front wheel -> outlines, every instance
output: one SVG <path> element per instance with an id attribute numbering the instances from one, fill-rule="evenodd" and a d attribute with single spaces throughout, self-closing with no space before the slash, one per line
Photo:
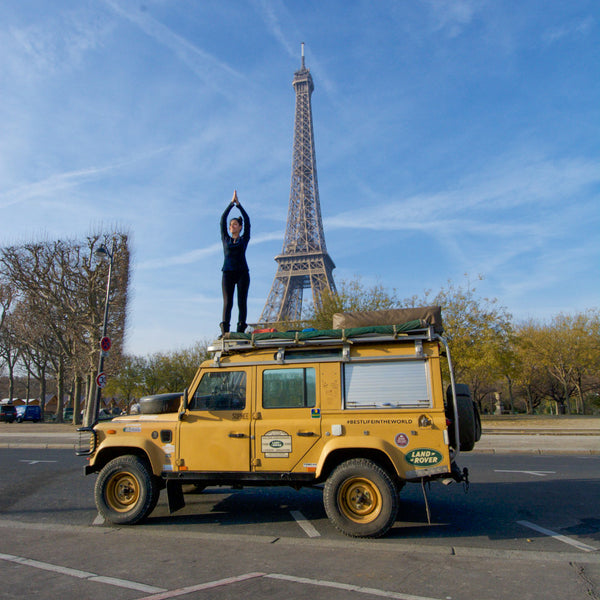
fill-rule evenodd
<path id="1" fill-rule="evenodd" d="M 115 524 L 134 524 L 139 522 L 149 515 L 156 505 L 160 490 L 147 462 L 139 457 L 131 455 L 125 455 L 112 460 L 101 470 L 95 485 L 95 499 L 98 510 L 107 520 Z"/>
<path id="2" fill-rule="evenodd" d="M 323 496 L 324 507 L 329 518 L 336 528 L 346 535 L 354 537 L 378 537 L 384 535 L 394 524 L 398 510 L 398 489 L 389 474 L 373 461 L 366 459 L 353 459 L 340 464 L 328 478 L 325 484 Z"/>

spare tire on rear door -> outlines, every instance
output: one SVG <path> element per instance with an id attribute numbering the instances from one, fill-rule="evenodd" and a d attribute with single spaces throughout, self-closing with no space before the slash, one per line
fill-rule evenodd
<path id="1" fill-rule="evenodd" d="M 473 402 L 470 391 L 469 386 L 465 384 L 455 384 L 458 419 L 459 423 L 459 439 L 461 451 L 469 451 L 473 450 L 475 443 L 481 438 L 481 422 L 477 405 Z M 446 416 L 451 422 L 448 428 L 450 441 L 450 446 L 456 447 L 455 430 L 454 422 L 455 418 L 453 404 L 453 399 L 451 386 L 448 386 L 446 394 Z"/>
<path id="2" fill-rule="evenodd" d="M 157 414 L 178 412 L 181 401 L 182 393 L 167 393 L 148 396 L 141 398 L 139 402 L 140 406 L 140 412 L 143 414 Z"/>

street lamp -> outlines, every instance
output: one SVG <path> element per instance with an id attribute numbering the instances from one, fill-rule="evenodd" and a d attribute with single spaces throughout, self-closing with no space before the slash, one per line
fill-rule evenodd
<path id="1" fill-rule="evenodd" d="M 98 368 L 96 380 L 96 392 L 95 403 L 91 410 L 86 410 L 86 422 L 84 426 L 89 427 L 94 425 L 98 420 L 102 390 L 104 386 L 105 377 L 104 372 L 104 358 L 110 348 L 110 341 L 107 337 L 107 330 L 109 306 L 109 301 L 113 264 L 115 242 L 113 238 L 110 252 L 103 243 L 94 251 L 95 256 L 102 260 L 109 259 L 109 267 L 107 279 L 103 325 L 101 342 L 101 349 L 99 357 Z"/>

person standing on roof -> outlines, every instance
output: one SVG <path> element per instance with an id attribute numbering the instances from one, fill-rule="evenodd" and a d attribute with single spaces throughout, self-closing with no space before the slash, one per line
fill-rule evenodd
<path id="1" fill-rule="evenodd" d="M 238 319 L 236 331 L 242 333 L 247 327 L 247 299 L 250 280 L 249 269 L 245 254 L 250 238 L 251 229 L 249 216 L 239 202 L 236 189 L 234 191 L 233 198 L 221 216 L 220 227 L 224 253 L 224 257 L 222 281 L 223 305 L 222 321 L 220 325 L 222 335 L 230 331 L 230 324 L 234 292 L 237 285 Z M 242 216 L 232 218 L 229 223 L 229 234 L 227 230 L 227 220 L 229 213 L 234 206 L 238 208 Z"/>

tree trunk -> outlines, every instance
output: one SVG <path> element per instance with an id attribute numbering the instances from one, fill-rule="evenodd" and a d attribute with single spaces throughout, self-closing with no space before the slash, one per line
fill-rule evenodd
<path id="1" fill-rule="evenodd" d="M 95 376 L 95 372 L 89 372 L 87 378 L 87 396 L 86 401 L 84 421 L 83 422 L 84 426 L 89 427 L 93 423 L 95 415 L 95 397 L 96 393 Z"/>
<path id="2" fill-rule="evenodd" d="M 566 408 L 566 414 L 571 415 L 570 398 L 569 399 L 568 388 L 566 382 L 565 382 L 563 387 L 564 389 L 564 404 Z"/>
<path id="3" fill-rule="evenodd" d="M 73 418 L 72 420 L 74 425 L 77 425 L 81 423 L 81 418 L 80 414 L 81 410 L 81 400 L 82 380 L 81 376 L 77 375 L 75 382 L 75 388 L 73 402 Z"/>
<path id="4" fill-rule="evenodd" d="M 40 401 L 42 416 L 42 420 L 45 420 L 46 395 L 46 387 L 45 368 L 40 369 Z"/>
<path id="5" fill-rule="evenodd" d="M 531 397 L 531 392 L 528 386 L 526 389 L 526 404 L 527 414 L 533 414 L 533 401 Z"/>
<path id="6" fill-rule="evenodd" d="M 62 357 L 59 362 L 59 366 L 57 376 L 57 407 L 56 420 L 59 424 L 63 422 L 63 403 L 64 393 L 64 369 Z"/>

